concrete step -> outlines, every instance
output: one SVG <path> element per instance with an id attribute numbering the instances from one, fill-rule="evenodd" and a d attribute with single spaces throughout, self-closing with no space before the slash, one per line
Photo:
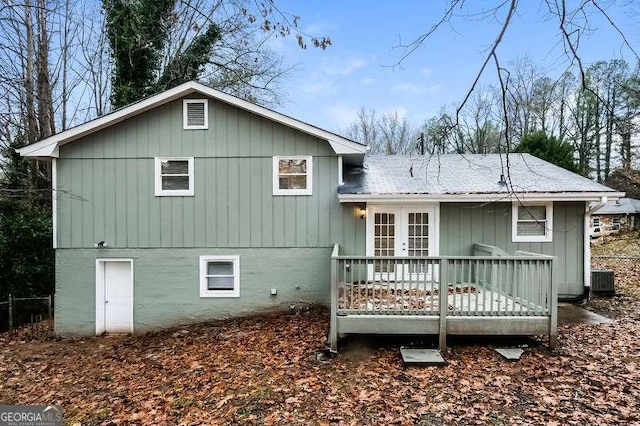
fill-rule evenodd
<path id="1" fill-rule="evenodd" d="M 506 359 L 510 361 L 516 361 L 520 360 L 521 357 L 524 352 L 524 350 L 523 349 L 515 348 L 495 348 L 495 351 L 501 355 Z"/>
<path id="2" fill-rule="evenodd" d="M 400 351 L 404 364 L 409 365 L 418 365 L 437 366 L 446 365 L 446 362 L 438 349 L 428 349 L 406 348 L 401 347 Z"/>

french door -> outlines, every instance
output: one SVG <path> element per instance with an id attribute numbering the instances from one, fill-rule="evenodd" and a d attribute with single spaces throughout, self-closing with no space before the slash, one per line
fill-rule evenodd
<path id="1" fill-rule="evenodd" d="M 416 257 L 437 256 L 437 229 L 436 206 L 369 206 L 368 210 L 367 255 L 378 257 Z M 417 261 L 413 262 L 409 261 L 403 262 L 383 260 L 374 263 L 373 270 L 375 280 L 433 280 L 433 269 L 428 262 Z"/>

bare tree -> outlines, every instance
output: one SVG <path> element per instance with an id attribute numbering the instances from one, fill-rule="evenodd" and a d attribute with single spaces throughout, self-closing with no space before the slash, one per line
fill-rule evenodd
<path id="1" fill-rule="evenodd" d="M 470 101 L 472 93 L 477 89 L 481 78 L 493 68 L 499 83 L 499 93 L 501 94 L 505 137 L 507 146 L 512 146 L 512 139 L 532 130 L 532 118 L 528 107 L 531 100 L 532 88 L 513 84 L 519 81 L 531 84 L 537 80 L 535 75 L 527 74 L 519 76 L 517 68 L 513 70 L 503 66 L 500 57 L 500 47 L 515 14 L 525 14 L 517 0 L 496 1 L 491 5 L 483 4 L 481 12 L 469 11 L 474 3 L 463 0 L 450 0 L 449 6 L 437 21 L 422 34 L 407 44 L 400 44 L 399 63 L 425 44 L 433 34 L 446 25 L 450 25 L 459 16 L 473 14 L 475 19 L 486 19 L 497 20 L 500 24 L 493 41 L 487 49 L 483 60 L 466 94 L 457 106 L 454 116 L 454 126 L 460 125 L 461 114 L 466 104 Z M 599 0 L 586 0 L 581 2 L 571 3 L 561 0 L 547 0 L 539 2 L 538 12 L 542 18 L 556 21 L 559 31 L 559 40 L 571 65 L 576 67 L 582 89 L 589 89 L 585 68 L 579 53 L 580 44 L 593 29 L 589 24 L 590 18 L 596 14 L 602 17 L 620 37 L 626 49 L 638 59 L 636 52 L 612 17 L 609 8 L 615 6 L 611 3 L 604 3 Z M 564 116 L 558 133 L 565 134 Z M 565 111 L 563 106 L 559 111 Z"/>
<path id="2" fill-rule="evenodd" d="M 356 140 L 369 146 L 369 153 L 374 154 L 394 155 L 397 154 L 410 154 L 416 152 L 416 142 L 418 137 L 418 133 L 415 127 L 408 121 L 406 117 L 402 117 L 397 111 L 392 111 L 379 117 L 374 109 L 368 110 L 362 106 L 357 115 L 356 121 L 350 124 L 342 133 L 347 137 L 351 139 Z"/>

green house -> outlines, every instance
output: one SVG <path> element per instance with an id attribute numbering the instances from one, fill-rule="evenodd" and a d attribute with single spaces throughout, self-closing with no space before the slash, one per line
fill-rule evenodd
<path id="1" fill-rule="evenodd" d="M 53 240 L 56 256 L 55 328 L 61 336 L 83 336 L 114 332 L 143 332 L 178 324 L 316 304 L 332 306 L 330 342 L 335 348 L 338 335 L 348 333 L 424 333 L 445 334 L 545 333 L 554 338 L 556 298 L 581 296 L 590 285 L 589 246 L 590 203 L 602 203 L 624 195 L 526 154 L 370 157 L 362 144 L 192 81 L 18 150 L 22 156 L 53 161 Z"/>

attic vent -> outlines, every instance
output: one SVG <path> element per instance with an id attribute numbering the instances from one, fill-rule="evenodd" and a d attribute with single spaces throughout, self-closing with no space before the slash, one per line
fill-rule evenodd
<path id="1" fill-rule="evenodd" d="M 184 111 L 184 115 L 183 119 L 184 129 L 208 129 L 208 100 L 204 99 L 190 99 L 188 100 L 184 100 L 183 107 Z"/>

